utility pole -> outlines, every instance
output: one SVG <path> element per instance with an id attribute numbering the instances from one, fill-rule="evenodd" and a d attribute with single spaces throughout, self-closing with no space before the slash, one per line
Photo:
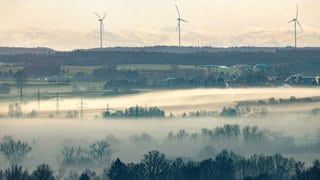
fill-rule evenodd
<path id="1" fill-rule="evenodd" d="M 107 104 L 107 108 L 106 111 L 107 111 L 111 110 L 109 108 L 109 104 Z"/>
<path id="2" fill-rule="evenodd" d="M 15 74 L 14 72 L 14 76 L 13 74 L 18 90 L 18 91 L 20 98 L 20 102 L 22 105 L 23 99 L 23 88 L 24 84 L 26 81 L 26 75 L 24 71 L 22 70 L 18 70 Z"/>
<path id="3" fill-rule="evenodd" d="M 23 89 L 21 84 L 20 91 L 20 102 L 22 105 L 23 101 Z"/>
<path id="4" fill-rule="evenodd" d="M 37 92 L 34 93 L 35 98 L 36 96 L 37 102 L 37 110 L 39 111 L 40 110 L 40 106 L 41 96 L 40 98 L 41 95 L 39 87 L 37 91 Z"/>
<path id="5" fill-rule="evenodd" d="M 56 104 L 56 116 L 58 120 L 60 116 L 59 103 L 61 101 L 63 101 L 62 97 L 60 96 L 58 92 L 57 93 L 55 98 Z"/>
<path id="6" fill-rule="evenodd" d="M 87 104 L 85 103 L 83 103 L 83 99 L 81 97 L 81 102 L 77 104 L 80 109 L 80 118 L 83 119 L 84 117 L 84 109 L 85 109 Z"/>

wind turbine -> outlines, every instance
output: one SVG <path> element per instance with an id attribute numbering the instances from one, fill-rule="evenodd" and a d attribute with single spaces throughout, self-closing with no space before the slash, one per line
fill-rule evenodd
<path id="1" fill-rule="evenodd" d="M 178 15 L 177 21 L 178 21 L 177 29 L 179 33 L 179 47 L 181 47 L 181 22 L 187 22 L 185 23 L 189 22 L 181 18 L 179 10 L 177 6 L 178 5 L 175 5 Z"/>
<path id="2" fill-rule="evenodd" d="M 105 12 L 103 17 L 101 19 L 101 15 L 100 17 L 97 13 L 93 13 L 98 16 L 98 20 L 100 23 L 100 48 L 102 48 L 102 39 L 104 31 L 104 28 L 103 21 L 106 16 L 106 12 Z"/>
<path id="3" fill-rule="evenodd" d="M 301 29 L 302 31 L 302 27 L 300 23 L 299 24 L 298 15 L 298 4 L 297 6 L 296 13 L 296 17 L 287 23 L 292 23 L 293 21 L 294 25 L 294 31 L 295 35 L 294 33 L 295 43 L 295 48 L 297 48 L 297 23 L 298 25 Z"/>

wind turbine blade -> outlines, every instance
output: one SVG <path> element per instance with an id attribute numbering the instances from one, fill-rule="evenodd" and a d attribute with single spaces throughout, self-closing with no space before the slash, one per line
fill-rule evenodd
<path id="1" fill-rule="evenodd" d="M 176 4 L 175 6 L 178 14 L 179 20 L 180 18 L 180 13 L 178 8 Z"/>
<path id="2" fill-rule="evenodd" d="M 101 18 L 97 13 L 93 13 L 98 16 L 99 19 L 101 19 Z"/>
<path id="3" fill-rule="evenodd" d="M 296 19 L 298 19 L 298 6 L 297 4 L 296 15 Z"/>
<path id="4" fill-rule="evenodd" d="M 299 26 L 303 32 L 303 29 L 301 25 L 298 20 L 296 21 Z"/>
<path id="5" fill-rule="evenodd" d="M 295 21 L 296 20 L 290 20 L 292 21 L 288 21 L 288 23 L 291 23 Z"/>
<path id="6" fill-rule="evenodd" d="M 183 19 L 179 19 L 182 21 L 188 23 L 188 21 Z"/>
<path id="7" fill-rule="evenodd" d="M 102 16 L 102 19 L 103 21 L 106 16 L 106 12 L 105 11 L 103 18 Z"/>
<path id="8" fill-rule="evenodd" d="M 176 28 L 176 32 L 179 28 L 179 23 Z"/>

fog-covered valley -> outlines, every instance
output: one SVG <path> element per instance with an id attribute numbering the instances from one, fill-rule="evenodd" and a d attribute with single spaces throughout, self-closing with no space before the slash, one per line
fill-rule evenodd
<path id="1" fill-rule="evenodd" d="M 201 161 L 210 158 L 214 158 L 224 149 L 231 150 L 238 154 L 248 158 L 255 154 L 262 154 L 271 155 L 279 153 L 287 157 L 293 157 L 297 160 L 305 162 L 307 166 L 311 166 L 313 161 L 318 158 L 320 149 L 319 140 L 319 116 L 309 113 L 313 109 L 320 106 L 319 101 L 271 104 L 267 102 L 272 97 L 277 99 L 294 97 L 298 99 L 303 98 L 320 96 L 318 89 L 306 89 L 258 88 L 254 89 L 200 89 L 150 92 L 127 96 L 119 96 L 110 98 L 94 99 L 85 99 L 86 107 L 83 118 L 66 118 L 65 113 L 69 110 L 73 110 L 79 99 L 65 99 L 60 103 L 61 107 L 60 118 L 48 116 L 55 113 L 54 101 L 42 101 L 38 117 L 32 118 L 28 117 L 16 118 L 9 117 L 0 119 L 0 138 L 6 138 L 10 136 L 15 140 L 20 140 L 29 144 L 33 148 L 22 163 L 23 166 L 31 170 L 44 162 L 56 170 L 62 167 L 80 172 L 90 169 L 100 172 L 118 158 L 127 163 L 138 163 L 147 151 L 157 150 L 165 154 L 170 159 L 181 157 L 185 160 Z M 112 105 L 109 111 L 115 111 L 131 105 L 158 106 L 166 111 L 166 117 L 160 118 L 102 118 L 102 114 L 108 104 Z M 265 114 L 240 114 L 235 117 L 227 117 L 219 116 L 222 107 L 233 107 L 242 102 L 265 100 L 265 104 L 258 104 L 269 112 Z M 100 142 L 107 142 L 110 151 L 103 163 L 98 163 L 91 159 L 87 159 L 85 163 L 79 159 L 91 157 L 89 153 L 93 143 Z M 182 112 L 189 113 L 197 110 L 209 110 L 218 111 L 217 115 L 212 116 L 182 117 Z M 23 104 L 22 109 L 27 112 L 36 107 L 36 102 L 29 101 Z M 1 154 L 1 169 L 10 167 L 10 162 Z M 1 103 L 2 115 L 7 110 L 6 103 Z M 66 152 L 72 153 L 73 149 L 75 154 L 71 154 L 72 160 L 67 159 Z M 244 108 L 249 107 L 253 109 L 256 105 L 247 104 Z M 173 113 L 173 117 L 169 117 L 168 113 Z M 80 154 L 76 155 L 78 148 Z"/>

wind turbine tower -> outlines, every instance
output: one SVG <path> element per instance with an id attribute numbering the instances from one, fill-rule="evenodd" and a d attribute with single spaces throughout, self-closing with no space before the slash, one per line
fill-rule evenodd
<path id="1" fill-rule="evenodd" d="M 95 14 L 97 15 L 99 23 L 100 23 L 100 48 L 102 48 L 102 42 L 104 30 L 104 26 L 103 23 L 104 19 L 106 16 L 106 11 L 101 19 L 101 16 L 96 13 Z"/>
<path id="2" fill-rule="evenodd" d="M 296 17 L 287 23 L 292 23 L 293 21 L 294 25 L 294 34 L 295 44 L 295 48 L 297 48 L 297 23 L 298 25 L 301 29 L 302 31 L 302 27 L 300 23 L 299 24 L 298 15 L 298 4 L 297 6 L 296 13 Z"/>
<path id="3" fill-rule="evenodd" d="M 179 47 L 181 47 L 181 22 L 187 22 L 185 23 L 189 22 L 181 18 L 179 10 L 177 6 L 178 5 L 175 5 L 178 15 L 177 21 L 178 21 L 177 29 L 179 34 Z"/>

